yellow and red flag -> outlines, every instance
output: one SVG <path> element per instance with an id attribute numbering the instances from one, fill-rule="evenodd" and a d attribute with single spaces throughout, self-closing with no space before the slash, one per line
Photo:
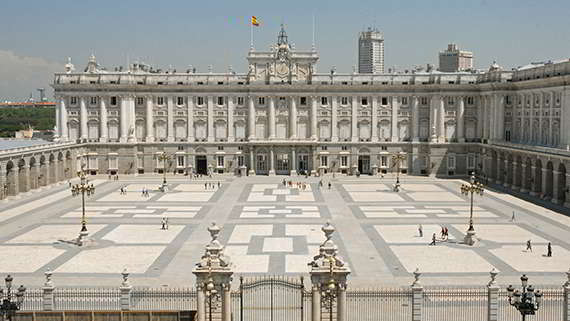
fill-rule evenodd
<path id="1" fill-rule="evenodd" d="M 258 21 L 256 16 L 252 16 L 251 19 L 251 24 L 254 26 L 260 26 L 260 25 L 259 21 Z"/>

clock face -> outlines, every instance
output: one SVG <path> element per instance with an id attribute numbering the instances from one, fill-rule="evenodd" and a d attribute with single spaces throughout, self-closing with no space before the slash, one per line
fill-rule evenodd
<path id="1" fill-rule="evenodd" d="M 289 70 L 289 67 L 284 63 L 280 63 L 279 65 L 278 63 L 276 70 L 278 74 L 283 76 L 284 75 L 288 74 Z"/>

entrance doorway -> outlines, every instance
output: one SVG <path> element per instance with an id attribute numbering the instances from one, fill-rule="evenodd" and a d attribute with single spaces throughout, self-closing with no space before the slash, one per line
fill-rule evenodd
<path id="1" fill-rule="evenodd" d="M 301 154 L 299 155 L 298 156 L 298 173 L 301 174 L 305 174 L 308 170 L 308 162 L 309 158 L 307 154 Z"/>
<path id="2" fill-rule="evenodd" d="M 362 174 L 370 174 L 370 156 L 368 155 L 360 155 L 358 161 L 358 171 Z"/>
<path id="3" fill-rule="evenodd" d="M 198 155 L 195 157 L 196 167 L 196 173 L 199 174 L 206 175 L 208 174 L 207 163 L 207 157 L 204 155 Z"/>

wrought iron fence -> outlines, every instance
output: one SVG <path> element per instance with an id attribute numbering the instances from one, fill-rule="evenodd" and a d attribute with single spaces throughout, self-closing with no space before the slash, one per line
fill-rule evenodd
<path id="1" fill-rule="evenodd" d="M 543 288 L 537 285 L 536 289 L 540 289 L 543 294 L 541 306 L 534 316 L 528 319 L 535 321 L 544 321 L 563 320 L 564 300 L 564 293 L 563 289 L 549 288 Z M 508 300 L 507 291 L 503 289 L 499 290 L 498 303 L 498 320 L 519 320 L 521 316 L 517 309 L 509 304 Z"/>
<path id="2" fill-rule="evenodd" d="M 179 310 L 181 311 L 196 310 L 196 290 L 191 288 L 134 288 L 131 293 L 131 310 Z"/>
<path id="3" fill-rule="evenodd" d="M 22 304 L 21 310 L 34 311 L 38 311 L 42 310 L 43 306 L 42 307 L 43 297 L 43 293 L 42 289 L 27 289 L 24 295 L 24 300 Z"/>
<path id="4" fill-rule="evenodd" d="M 479 288 L 428 288 L 424 289 L 424 293 L 422 311 L 422 320 L 427 321 L 477 321 L 486 320 L 488 307 L 487 303 L 488 297 L 488 293 L 485 287 Z"/>
<path id="5" fill-rule="evenodd" d="M 120 310 L 120 292 L 118 288 L 56 288 L 54 292 L 55 310 Z"/>
<path id="6" fill-rule="evenodd" d="M 407 321 L 411 320 L 412 308 L 412 293 L 411 288 L 379 288 L 375 289 L 354 289 L 347 291 L 347 313 L 350 317 L 350 320 L 361 321 L 392 320 L 395 321 Z"/>

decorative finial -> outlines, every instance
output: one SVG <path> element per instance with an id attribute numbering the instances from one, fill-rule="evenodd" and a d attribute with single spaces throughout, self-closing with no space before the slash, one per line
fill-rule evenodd
<path id="1" fill-rule="evenodd" d="M 420 272 L 418 266 L 413 273 L 414 277 L 414 283 L 413 281 L 412 286 L 417 286 L 421 285 L 420 281 L 420 277 L 422 273 Z"/>
<path id="2" fill-rule="evenodd" d="M 570 287 L 570 269 L 566 272 L 567 278 L 567 280 L 564 285 L 566 287 Z"/>
<path id="3" fill-rule="evenodd" d="M 496 278 L 499 272 L 493 267 L 491 271 L 489 272 L 490 274 L 491 279 L 489 283 L 488 282 L 488 286 L 492 286 L 496 285 Z"/>
<path id="4" fill-rule="evenodd" d="M 215 222 L 212 222 L 211 226 L 207 227 L 209 228 L 207 229 L 210 234 L 212 239 L 211 242 L 212 242 L 216 241 L 221 230 L 219 226 L 217 226 Z"/>
<path id="5" fill-rule="evenodd" d="M 121 286 L 126 287 L 130 286 L 128 279 L 130 273 L 128 271 L 126 267 L 125 267 L 121 274 L 122 274 L 123 281 L 121 285 Z"/>
<path id="6" fill-rule="evenodd" d="M 335 228 L 327 221 L 323 227 L 321 229 L 325 235 L 326 238 L 325 243 L 330 241 L 332 237 L 332 235 L 335 231 Z"/>
<path id="7" fill-rule="evenodd" d="M 44 286 L 49 287 L 53 287 L 53 283 L 51 279 L 53 274 L 54 273 L 50 270 L 49 270 L 45 272 L 44 273 L 46 280 L 44 284 Z"/>

